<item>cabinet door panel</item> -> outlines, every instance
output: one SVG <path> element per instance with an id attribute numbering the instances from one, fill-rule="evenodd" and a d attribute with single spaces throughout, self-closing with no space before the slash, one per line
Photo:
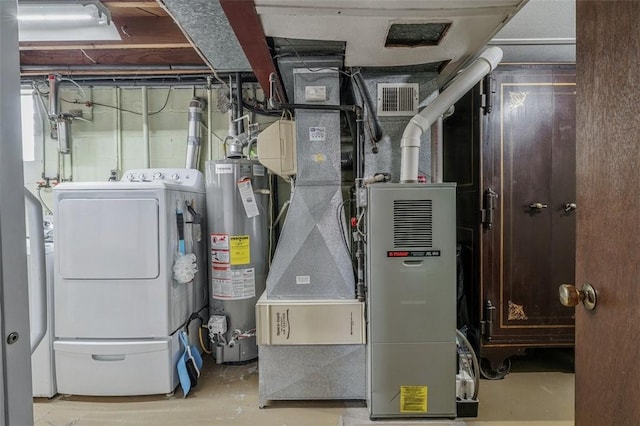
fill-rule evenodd
<path id="1" fill-rule="evenodd" d="M 485 339 L 486 344 L 509 343 L 536 346 L 573 342 L 573 311 L 564 309 L 558 302 L 557 289 L 559 284 L 573 278 L 575 245 L 575 225 L 573 212 L 564 212 L 564 204 L 574 202 L 575 192 L 575 77 L 573 72 L 565 70 L 558 71 L 548 67 L 541 69 L 503 69 L 494 73 L 496 91 L 494 112 L 487 118 L 484 139 L 484 155 L 483 180 L 486 187 L 497 189 L 499 196 L 493 229 L 484 231 L 483 248 L 482 304 L 489 300 L 497 307 L 490 339 Z"/>

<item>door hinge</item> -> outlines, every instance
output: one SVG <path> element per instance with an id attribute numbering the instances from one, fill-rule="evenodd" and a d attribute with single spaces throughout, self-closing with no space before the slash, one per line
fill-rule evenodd
<path id="1" fill-rule="evenodd" d="M 492 336 L 493 328 L 493 323 L 495 320 L 495 315 L 496 309 L 494 305 L 492 304 L 491 300 L 487 300 L 484 307 L 484 320 L 481 321 L 481 333 L 483 337 L 487 340 L 491 340 Z"/>
<path id="2" fill-rule="evenodd" d="M 490 73 L 484 77 L 482 82 L 481 99 L 481 106 L 484 115 L 488 115 L 492 112 L 493 102 L 493 96 L 495 93 L 495 89 L 493 84 L 493 80 Z"/>
<path id="3" fill-rule="evenodd" d="M 491 188 L 489 188 L 484 191 L 484 207 L 481 211 L 481 221 L 487 230 L 491 230 L 493 226 L 494 211 L 496 208 L 496 201 L 499 195 Z"/>

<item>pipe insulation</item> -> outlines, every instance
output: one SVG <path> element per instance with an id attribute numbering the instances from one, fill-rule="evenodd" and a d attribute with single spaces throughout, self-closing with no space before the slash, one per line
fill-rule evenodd
<path id="1" fill-rule="evenodd" d="M 418 162 L 421 136 L 430 129 L 432 124 L 440 117 L 456 102 L 486 75 L 497 67 L 502 58 L 503 52 L 499 47 L 489 47 L 475 61 L 454 79 L 438 97 L 419 113 L 412 117 L 405 129 L 401 141 L 401 160 L 400 183 L 407 183 L 417 182 L 418 176 Z"/>
<path id="2" fill-rule="evenodd" d="M 188 125 L 187 148 L 186 161 L 185 168 L 190 169 L 197 169 L 199 164 L 201 144 L 202 139 L 201 124 L 203 108 L 203 104 L 196 96 L 189 102 L 188 111 Z"/>

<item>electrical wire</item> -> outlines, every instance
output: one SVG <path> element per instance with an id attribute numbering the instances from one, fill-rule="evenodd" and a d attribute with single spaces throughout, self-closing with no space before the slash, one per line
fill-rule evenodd
<path id="1" fill-rule="evenodd" d="M 224 142 L 224 139 L 220 137 L 217 133 L 212 130 L 210 131 L 209 128 L 208 126 L 203 123 L 200 123 L 200 124 L 207 132 L 211 131 L 211 134 L 217 138 L 220 142 Z"/>
<path id="2" fill-rule="evenodd" d="M 282 110 L 267 110 L 260 108 L 259 108 L 254 105 L 252 105 L 246 101 L 242 103 L 244 107 L 245 108 L 251 112 L 256 114 L 261 115 L 272 117 L 280 117 L 282 113 Z"/>
<path id="3" fill-rule="evenodd" d="M 108 108 L 141 116 L 143 115 L 143 113 L 116 106 L 89 101 L 83 102 L 76 100 L 72 101 L 65 99 L 61 97 L 60 99 L 64 102 L 72 104 L 83 104 L 88 107 L 97 106 Z M 146 115 L 155 115 L 163 111 L 167 107 L 170 97 L 172 87 L 169 87 L 165 101 L 162 107 L 158 111 L 150 112 Z"/>
<path id="4" fill-rule="evenodd" d="M 343 214 L 345 210 L 345 203 L 351 203 L 351 200 L 343 200 L 338 206 L 336 211 L 337 221 L 338 221 L 341 234 L 344 245 L 348 252 L 351 251 L 346 237 L 345 230 L 345 225 L 343 217 Z"/>
<path id="5" fill-rule="evenodd" d="M 336 68 L 324 67 L 319 67 L 313 68 L 308 65 L 301 56 L 298 52 L 295 47 L 287 37 L 282 39 L 289 44 L 295 55 L 301 62 L 307 70 L 311 72 L 330 71 L 336 71 Z M 339 69 L 337 69 L 338 72 L 349 77 L 351 77 L 352 74 Z"/>
<path id="6" fill-rule="evenodd" d="M 49 208 L 43 199 L 41 195 L 41 188 L 38 187 L 37 190 L 37 196 L 43 206 L 48 214 L 53 214 L 52 210 Z"/>
<path id="7" fill-rule="evenodd" d="M 72 79 L 68 78 L 64 77 L 66 78 L 60 78 L 60 81 L 68 81 L 75 85 L 80 91 L 82 93 L 82 97 L 85 98 L 86 98 L 86 93 L 82 87 L 75 81 Z"/>
<path id="8" fill-rule="evenodd" d="M 456 330 L 457 336 L 463 343 L 466 348 L 471 353 L 474 370 L 474 390 L 473 394 L 472 399 L 476 400 L 478 395 L 479 389 L 479 384 L 480 370 L 477 356 L 472 346 L 469 341 L 466 337 L 460 330 Z"/>
<path id="9" fill-rule="evenodd" d="M 202 329 L 208 329 L 208 327 L 202 326 L 200 328 L 199 326 L 198 332 L 199 342 L 202 349 L 204 353 L 208 354 L 208 355 L 212 354 L 212 350 L 207 350 L 202 337 Z"/>

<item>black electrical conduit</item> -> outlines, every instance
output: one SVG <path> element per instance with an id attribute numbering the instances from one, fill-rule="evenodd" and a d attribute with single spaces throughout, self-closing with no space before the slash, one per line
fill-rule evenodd
<path id="1" fill-rule="evenodd" d="M 353 76 L 355 83 L 359 93 L 363 99 L 368 109 L 373 125 L 373 133 L 372 138 L 374 142 L 379 142 L 383 136 L 383 132 L 378 118 L 375 112 L 373 102 L 367 89 L 366 90 L 366 85 L 362 76 L 360 73 L 355 73 Z"/>

